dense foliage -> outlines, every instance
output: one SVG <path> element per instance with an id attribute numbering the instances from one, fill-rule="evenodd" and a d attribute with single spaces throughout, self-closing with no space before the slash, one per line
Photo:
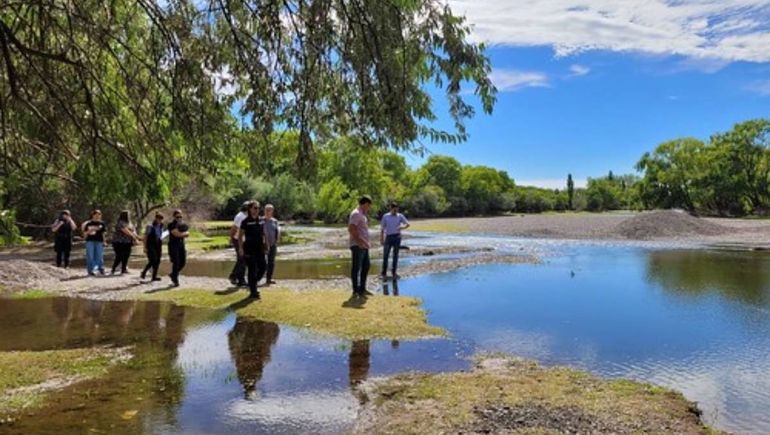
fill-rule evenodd
<path id="1" fill-rule="evenodd" d="M 225 198 L 244 176 L 260 175 L 269 186 L 270 200 L 288 209 L 301 202 L 309 210 L 317 171 L 318 151 L 341 136 L 363 150 L 423 151 L 423 141 L 461 142 L 467 137 L 463 122 L 476 112 L 467 95 L 476 95 L 484 112 L 491 113 L 496 92 L 488 77 L 491 68 L 482 46 L 468 41 L 469 27 L 440 0 L 290 0 L 278 2 L 265 0 L 114 0 L 30 0 L 3 2 L 0 8 L 0 209 L 15 209 L 20 221 L 47 222 L 54 209 L 69 207 L 79 215 L 96 206 L 110 210 L 130 206 L 140 218 L 169 203 L 199 202 L 203 190 Z M 451 130 L 436 130 L 430 89 L 439 89 L 448 100 L 448 114 L 455 124 Z"/>

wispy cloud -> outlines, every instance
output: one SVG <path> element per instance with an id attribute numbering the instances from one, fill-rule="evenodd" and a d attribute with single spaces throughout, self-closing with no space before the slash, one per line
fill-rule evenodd
<path id="1" fill-rule="evenodd" d="M 474 28 L 473 38 L 493 44 L 519 46 L 552 46 L 557 56 L 565 56 L 589 50 L 606 50 L 618 52 L 633 52 L 668 56 L 673 55 L 712 65 L 737 61 L 770 62 L 770 0 L 534 0 L 523 6 L 519 0 L 448 0 L 456 13 L 465 14 Z"/>
<path id="2" fill-rule="evenodd" d="M 759 80 L 749 84 L 746 88 L 749 91 L 761 95 L 766 96 L 770 96 L 770 80 Z"/>
<path id="3" fill-rule="evenodd" d="M 574 64 L 569 67 L 570 75 L 571 77 L 575 77 L 582 76 L 589 74 L 592 70 L 588 67 L 583 65 L 576 64 Z"/>
<path id="4" fill-rule="evenodd" d="M 532 71 L 525 71 L 495 68 L 490 74 L 490 78 L 500 92 L 511 92 L 530 87 L 550 87 L 548 75 L 542 72 Z"/>

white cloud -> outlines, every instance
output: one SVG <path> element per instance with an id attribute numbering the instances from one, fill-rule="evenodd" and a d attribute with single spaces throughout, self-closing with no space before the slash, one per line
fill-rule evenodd
<path id="1" fill-rule="evenodd" d="M 761 81 L 756 81 L 752 83 L 747 86 L 747 90 L 765 96 L 770 96 L 770 80 L 759 80 Z"/>
<path id="2" fill-rule="evenodd" d="M 588 67 L 583 65 L 576 64 L 574 64 L 569 67 L 570 75 L 571 77 L 575 77 L 582 76 L 589 74 L 592 70 Z"/>
<path id="3" fill-rule="evenodd" d="M 566 189 L 566 176 L 565 178 L 553 179 L 543 179 L 521 180 L 516 180 L 516 184 L 520 186 L 531 186 L 550 189 L 557 189 L 562 190 Z M 576 188 L 585 188 L 587 185 L 587 179 L 574 179 L 574 184 Z"/>
<path id="4" fill-rule="evenodd" d="M 495 68 L 490 74 L 490 78 L 500 92 L 511 92 L 530 87 L 549 87 L 549 78 L 545 73 L 533 71 L 524 71 Z"/>
<path id="5" fill-rule="evenodd" d="M 455 13 L 466 14 L 474 29 L 472 38 L 492 44 L 518 46 L 551 46 L 559 57 L 590 50 L 606 50 L 618 52 L 632 52 L 666 56 L 675 55 L 701 62 L 770 62 L 770 0 L 535 0 L 524 3 L 518 0 L 448 0 Z"/>

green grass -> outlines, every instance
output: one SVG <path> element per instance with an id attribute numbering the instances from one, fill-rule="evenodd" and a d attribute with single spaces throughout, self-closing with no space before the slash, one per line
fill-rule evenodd
<path id="1" fill-rule="evenodd" d="M 463 432 L 472 427 L 478 427 L 479 417 L 476 411 L 492 405 L 557 415 L 566 409 L 589 420 L 600 420 L 611 432 L 634 433 L 719 433 L 701 423 L 694 404 L 688 401 L 679 393 L 660 387 L 626 380 L 606 381 L 582 372 L 566 368 L 543 368 L 533 362 L 504 357 L 495 357 L 478 361 L 485 367 L 466 372 L 435 374 L 410 373 L 375 382 L 369 391 L 368 398 L 374 412 L 367 412 L 374 417 L 358 428 L 359 433 L 450 433 Z M 566 428 L 529 426 L 523 425 L 524 433 L 558 433 Z"/>
<path id="2" fill-rule="evenodd" d="M 349 292 L 320 290 L 301 292 L 273 288 L 262 291 L 261 301 L 245 300 L 247 293 L 243 291 L 226 294 L 218 294 L 212 291 L 196 289 L 182 289 L 159 292 L 144 295 L 143 299 L 170 301 L 180 305 L 218 309 L 229 307 L 233 307 L 238 314 L 287 325 L 350 339 L 405 339 L 446 335 L 443 329 L 428 325 L 425 311 L 420 306 L 421 302 L 418 298 L 404 297 L 371 297 L 367 299 L 351 300 Z"/>
<path id="3" fill-rule="evenodd" d="M 42 298 L 51 297 L 52 294 L 40 289 L 29 289 L 31 290 L 26 290 L 22 292 L 12 294 L 11 297 L 13 299 L 38 299 Z"/>
<path id="4" fill-rule="evenodd" d="M 226 235 L 222 236 L 207 236 L 202 233 L 195 233 L 191 232 L 191 235 L 186 242 L 186 246 L 192 251 L 205 251 L 222 249 L 226 249 L 230 247 L 229 236 Z"/>
<path id="5" fill-rule="evenodd" d="M 48 381 L 57 380 L 64 383 L 75 378 L 79 380 L 91 379 L 105 375 L 117 361 L 116 357 L 120 351 L 108 349 L 83 348 L 83 349 L 40 351 L 0 352 L 0 414 L 10 414 L 41 405 L 45 400 L 48 390 L 44 388 L 32 388 Z"/>

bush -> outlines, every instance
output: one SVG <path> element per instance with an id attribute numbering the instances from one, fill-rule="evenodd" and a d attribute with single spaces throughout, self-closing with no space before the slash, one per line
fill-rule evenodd
<path id="1" fill-rule="evenodd" d="M 358 194 L 355 190 L 349 189 L 339 177 L 334 177 L 322 185 L 318 193 L 317 210 L 321 218 L 327 223 L 344 222 L 349 213 L 355 205 Z"/>
<path id="2" fill-rule="evenodd" d="M 409 199 L 406 204 L 410 214 L 413 216 L 428 217 L 438 216 L 446 212 L 449 208 L 451 204 L 447 200 L 442 188 L 434 185 L 428 185 L 418 189 Z"/>
<path id="3" fill-rule="evenodd" d="M 16 226 L 15 211 L 11 210 L 2 210 L 0 213 L 0 246 L 4 246 L 18 244 L 22 241 L 21 235 L 18 227 Z"/>

